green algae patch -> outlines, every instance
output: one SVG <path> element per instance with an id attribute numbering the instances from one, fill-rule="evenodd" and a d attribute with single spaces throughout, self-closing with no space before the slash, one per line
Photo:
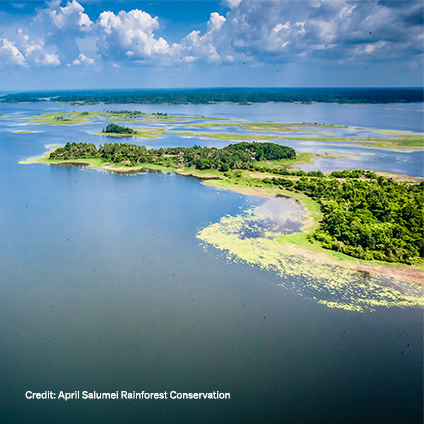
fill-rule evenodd
<path id="1" fill-rule="evenodd" d="M 212 247 L 223 253 L 231 261 L 239 261 L 268 270 L 277 274 L 279 278 L 279 285 L 328 307 L 360 312 L 374 310 L 378 307 L 403 307 L 424 306 L 424 287 L 391 278 L 377 276 L 371 273 L 358 271 L 328 264 L 294 253 L 293 246 L 310 248 L 305 233 L 284 234 L 290 231 L 284 228 L 284 211 L 280 213 L 280 223 L 271 226 L 268 218 L 258 207 L 233 216 L 228 215 L 200 231 L 197 235 L 205 248 Z M 285 220 L 289 221 L 296 217 L 289 214 Z M 298 220 L 303 218 L 297 214 Z"/>
<path id="2" fill-rule="evenodd" d="M 37 131 L 21 130 L 20 130 L 11 131 L 14 133 L 25 134 L 40 133 L 42 131 Z"/>

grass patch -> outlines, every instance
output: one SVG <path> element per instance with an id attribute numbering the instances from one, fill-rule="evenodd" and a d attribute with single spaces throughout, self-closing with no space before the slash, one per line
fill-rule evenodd
<path id="1" fill-rule="evenodd" d="M 98 111 L 94 111 L 92 112 L 49 112 L 42 115 L 34 116 L 30 118 L 16 118 L 16 120 L 20 120 L 29 121 L 37 124 L 44 125 L 76 125 L 82 123 L 91 121 L 91 119 L 100 115 L 104 114 L 104 112 Z"/>

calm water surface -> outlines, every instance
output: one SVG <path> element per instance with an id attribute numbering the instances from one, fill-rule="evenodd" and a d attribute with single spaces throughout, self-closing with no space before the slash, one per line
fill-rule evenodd
<path id="1" fill-rule="evenodd" d="M 19 160 L 42 153 L 45 144 L 63 143 L 75 137 L 75 141 L 99 140 L 86 132 L 87 126 L 42 128 L 43 134 L 11 134 L 11 121 L 0 121 L 0 359 L 0 421 L 7 423 L 335 423 L 422 423 L 423 317 L 421 308 L 377 308 L 375 312 L 359 313 L 329 309 L 279 286 L 279 277 L 260 269 L 228 261 L 221 254 L 200 247 L 197 232 L 227 214 L 234 215 L 254 205 L 261 205 L 264 200 L 203 186 L 197 179 L 161 174 L 122 176 L 84 169 L 41 165 L 18 165 Z M 78 391 L 230 392 L 231 400 L 108 400 L 53 401 L 24 399 L 26 391 Z M 280 112 L 304 114 L 300 120 L 329 119 L 324 116 L 339 105 L 312 106 L 268 105 L 250 107 L 221 105 L 218 116 L 253 119 L 254 110 L 263 110 L 260 119 L 276 120 Z M 360 109 L 341 107 L 331 123 L 370 126 Z M 422 118 L 422 105 L 402 105 L 407 111 L 387 111 L 417 123 L 406 128 L 391 120 L 392 128 L 417 131 Z M 2 106 L 0 113 L 33 114 L 58 105 L 27 105 Z M 211 116 L 213 107 L 178 106 L 173 108 L 181 113 Z M 363 107 L 385 115 L 387 104 Z M 389 126 L 378 121 L 376 128 Z M 156 112 L 158 107 L 142 107 Z"/>

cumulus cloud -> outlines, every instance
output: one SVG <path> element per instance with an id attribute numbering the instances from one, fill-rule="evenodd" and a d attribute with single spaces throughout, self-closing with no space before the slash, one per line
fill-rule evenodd
<path id="1" fill-rule="evenodd" d="M 21 28 L 19 28 L 15 40 L 11 41 L 5 38 L 0 39 L 0 56 L 3 67 L 8 65 L 11 66 L 28 67 L 32 65 L 41 66 L 56 66 L 60 65 L 60 61 L 58 55 L 46 48 L 42 39 L 30 40 L 29 36 L 23 32 Z"/>
<path id="2" fill-rule="evenodd" d="M 225 16 L 213 11 L 210 15 L 205 30 L 196 29 L 172 44 L 160 35 L 163 27 L 159 17 L 137 9 L 119 12 L 103 11 L 93 22 L 85 12 L 84 7 L 75 0 L 69 1 L 62 7 L 60 0 L 54 0 L 46 7 L 38 10 L 33 22 L 13 37 L 8 35 L 0 40 L 0 59 L 3 66 L 38 66 L 85 65 L 124 66 L 130 62 L 138 66 L 190 66 L 195 63 L 213 66 L 236 65 L 265 66 L 269 64 L 334 62 L 340 64 L 379 61 L 422 59 L 424 9 L 422 1 L 407 2 L 378 0 L 362 1 L 340 0 L 290 1 L 223 0 L 222 4 L 227 7 Z"/>
<path id="3" fill-rule="evenodd" d="M 56 66 L 60 65 L 60 61 L 58 55 L 54 54 L 44 53 L 44 56 L 41 58 L 35 58 L 35 62 L 37 65 L 50 66 Z"/>
<path id="4" fill-rule="evenodd" d="M 0 39 L 0 63 L 4 66 L 10 65 L 27 66 L 26 62 L 24 57 L 14 43 L 6 39 Z"/>
<path id="5" fill-rule="evenodd" d="M 69 63 L 76 59 L 81 52 L 78 44 L 78 40 L 92 33 L 92 29 L 93 23 L 85 12 L 83 6 L 79 4 L 76 0 L 68 1 L 64 7 L 60 6 L 60 0 L 53 0 L 48 4 L 48 8 L 40 9 L 35 17 L 31 26 L 32 33 L 42 39 L 43 44 L 51 50 L 50 54 L 55 54 L 63 64 Z"/>
<path id="6" fill-rule="evenodd" d="M 231 9 L 226 16 L 226 38 L 236 52 L 242 53 L 259 61 L 279 61 L 284 62 L 296 60 L 296 57 L 321 58 L 328 60 L 369 60 L 370 56 L 383 60 L 415 53 L 422 53 L 422 44 L 421 40 L 423 8 L 422 2 L 399 2 L 357 1 L 341 0 L 336 2 L 326 0 L 314 2 L 264 2 L 249 0 L 225 2 Z"/>
<path id="7" fill-rule="evenodd" d="M 103 12 L 99 17 L 96 26 L 99 36 L 97 44 L 99 51 L 103 58 L 115 60 L 140 60 L 144 61 L 155 58 L 161 55 L 166 55 L 169 51 L 169 46 L 166 40 L 161 37 L 156 39 L 153 31 L 159 28 L 158 18 L 140 10 L 136 9 L 129 12 L 121 11 L 116 15 L 112 12 Z"/>
<path id="8" fill-rule="evenodd" d="M 209 63 L 222 63 L 222 58 L 217 49 L 222 43 L 222 35 L 221 30 L 227 19 L 216 12 L 210 13 L 210 18 L 207 24 L 207 31 L 202 36 L 200 31 L 193 31 L 189 34 L 178 44 L 177 43 L 173 44 L 170 54 L 173 59 L 191 63 L 197 61 L 205 61 Z M 227 50 L 227 46 L 222 48 L 223 53 Z M 231 55 L 224 55 L 227 57 Z"/>
<path id="9" fill-rule="evenodd" d="M 95 60 L 88 57 L 83 54 L 79 54 L 78 59 L 75 59 L 72 63 L 72 64 L 77 65 L 87 65 L 89 66 L 94 64 Z"/>
<path id="10" fill-rule="evenodd" d="M 92 23 L 88 15 L 84 13 L 84 8 L 76 1 L 68 2 L 65 7 L 60 7 L 60 0 L 50 2 L 49 9 L 40 13 L 38 17 L 40 18 L 44 15 L 49 17 L 52 23 L 59 29 L 69 31 L 77 31 L 88 32 Z"/>

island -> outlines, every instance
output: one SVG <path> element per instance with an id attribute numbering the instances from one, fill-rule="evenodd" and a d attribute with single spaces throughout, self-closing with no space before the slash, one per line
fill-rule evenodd
<path id="1" fill-rule="evenodd" d="M 135 135 L 138 133 L 129 127 L 120 126 L 113 123 L 112 123 L 108 125 L 102 131 L 102 133 L 109 135 L 122 136 Z"/>
<path id="2" fill-rule="evenodd" d="M 52 149 L 42 158 L 35 159 L 28 162 L 42 162 L 54 165 L 82 165 L 122 173 L 139 173 L 151 170 L 170 172 L 198 177 L 207 184 L 248 194 L 267 196 L 286 196 L 298 199 L 306 211 L 302 232 L 288 235 L 281 235 L 275 240 L 282 245 L 290 245 L 301 254 L 318 257 L 322 260 L 405 279 L 423 285 L 424 243 L 423 237 L 424 219 L 424 182 L 403 181 L 368 170 L 356 170 L 334 171 L 326 175 L 320 171 L 304 171 L 292 167 L 303 158 L 290 147 L 267 142 L 242 142 L 221 148 L 194 146 L 151 149 L 142 146 L 125 143 L 106 143 L 97 147 L 93 144 L 68 142 L 65 146 Z"/>

